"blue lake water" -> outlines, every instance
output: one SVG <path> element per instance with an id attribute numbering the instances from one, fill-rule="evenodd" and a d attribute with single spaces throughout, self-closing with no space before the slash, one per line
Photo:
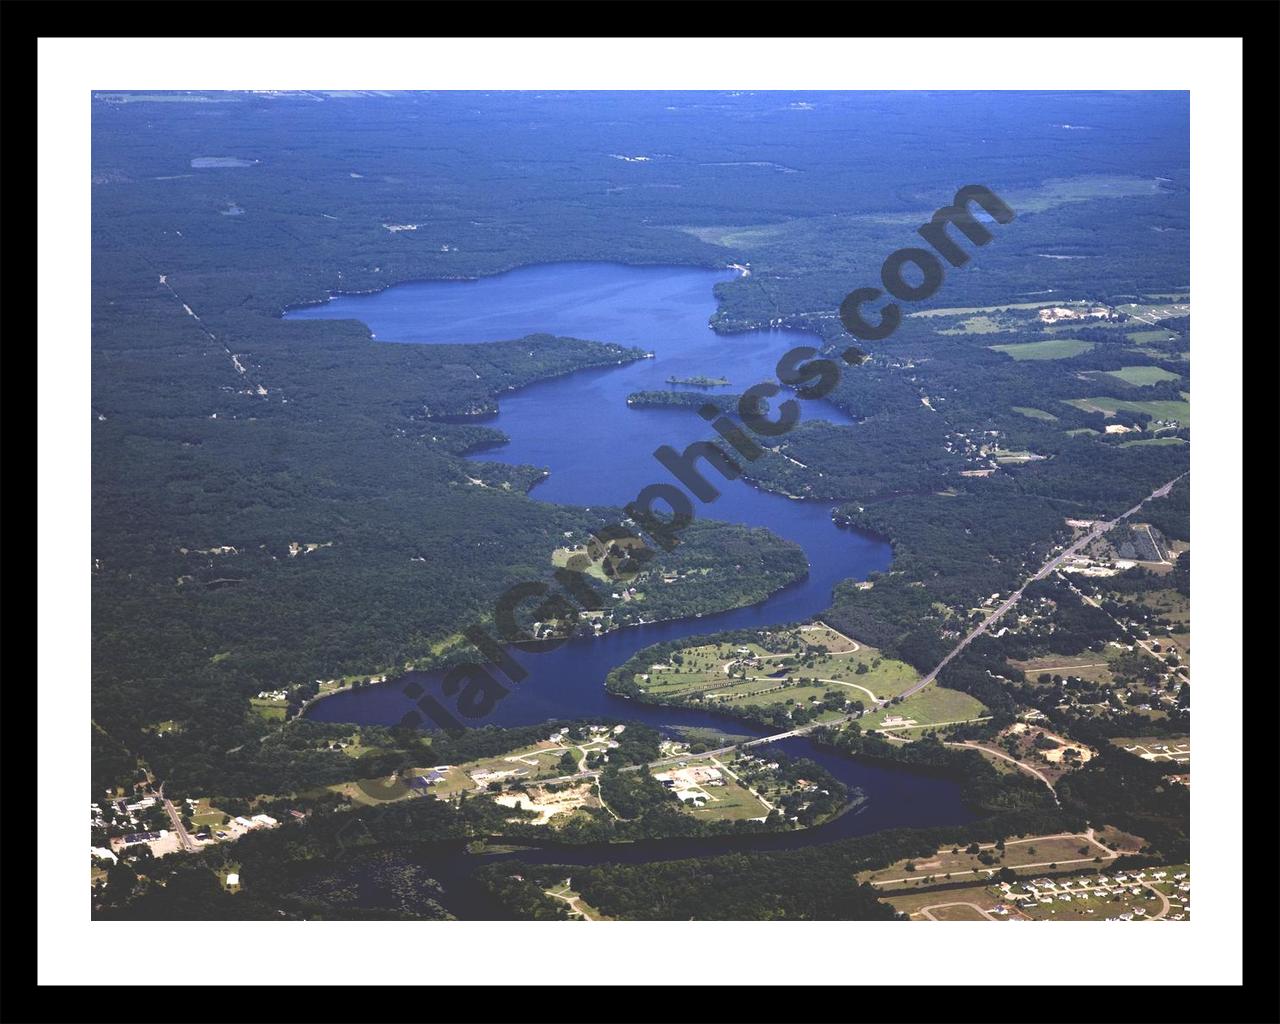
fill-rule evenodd
<path id="1" fill-rule="evenodd" d="M 713 429 L 693 410 L 630 408 L 625 397 L 638 390 L 671 390 L 667 377 L 727 377 L 731 385 L 714 390 L 735 394 L 758 382 L 776 382 L 776 362 L 793 347 L 816 344 L 814 337 L 797 331 L 767 330 L 724 336 L 707 325 L 715 309 L 714 284 L 736 277 L 736 270 L 567 263 L 535 266 L 476 280 L 402 284 L 374 294 L 334 296 L 329 302 L 288 312 L 288 319 L 354 319 L 364 322 L 382 343 L 486 343 L 540 332 L 643 347 L 656 356 L 630 365 L 582 371 L 499 396 L 500 413 L 484 422 L 508 434 L 510 443 L 474 457 L 548 468 L 551 474 L 530 493 L 537 500 L 583 506 L 623 506 L 650 483 L 675 481 L 652 453 L 662 443 L 680 450 L 693 441 L 717 439 Z M 647 706 L 608 695 L 602 686 L 608 672 L 644 646 L 689 635 L 781 624 L 809 618 L 829 606 L 836 583 L 887 568 L 892 556 L 887 542 L 833 525 L 829 504 L 798 501 L 760 491 L 742 481 L 726 481 L 708 467 L 704 474 L 722 492 L 714 502 L 694 505 L 699 517 L 767 528 L 802 547 L 810 564 L 807 577 L 755 605 L 707 616 L 622 629 L 601 637 L 575 639 L 550 652 L 512 652 L 529 673 L 481 724 L 527 725 L 553 718 L 597 717 L 664 727 L 710 726 L 742 734 L 754 730 L 708 712 Z M 967 819 L 953 782 L 829 757 L 828 769 L 869 798 L 861 812 L 844 816 L 825 830 L 856 835 L 889 826 L 939 824 Z M 394 724 L 413 706 L 398 685 L 368 687 L 319 701 L 307 715 L 325 721 Z M 823 400 L 802 402 L 803 418 L 850 424 L 849 416 Z M 408 677 L 439 696 L 440 673 L 411 673 Z M 816 756 L 812 743 L 797 739 L 793 753 Z"/>

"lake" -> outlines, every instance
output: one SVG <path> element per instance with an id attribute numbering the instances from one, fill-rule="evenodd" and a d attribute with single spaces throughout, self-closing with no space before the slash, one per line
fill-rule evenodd
<path id="1" fill-rule="evenodd" d="M 739 271 L 664 266 L 640 267 L 601 263 L 563 263 L 529 267 L 478 280 L 434 281 L 398 285 L 374 294 L 334 296 L 326 303 L 289 311 L 287 319 L 352 319 L 364 322 L 381 342 L 415 344 L 484 343 L 542 332 L 643 347 L 656 357 L 617 367 L 581 371 L 501 395 L 499 414 L 484 421 L 509 435 L 509 444 L 477 454 L 475 458 L 546 467 L 551 473 L 530 492 L 538 500 L 583 506 L 624 506 L 647 484 L 672 481 L 652 453 L 662 443 L 677 448 L 717 436 L 693 409 L 635 409 L 625 403 L 630 392 L 681 389 L 667 378 L 726 377 L 731 384 L 713 390 L 733 394 L 761 381 L 776 381 L 775 363 L 793 347 L 818 344 L 812 334 L 776 329 L 721 336 L 707 325 L 716 307 L 714 285 L 735 278 Z M 707 711 L 649 706 L 608 695 L 602 686 L 608 672 L 648 644 L 722 630 L 765 627 L 806 619 L 829 607 L 835 584 L 888 568 L 892 551 L 884 540 L 834 526 L 827 503 L 799 501 L 757 490 L 743 481 L 727 481 L 707 470 L 721 497 L 694 510 L 705 518 L 763 527 L 802 546 L 809 563 L 809 575 L 757 604 L 699 618 L 656 623 L 573 640 L 548 653 L 512 652 L 529 674 L 484 722 L 506 726 L 585 717 L 661 727 L 699 726 L 759 735 L 754 729 Z M 788 752 L 814 758 L 867 798 L 860 809 L 815 832 L 834 838 L 895 826 L 943 824 L 967 820 L 955 782 L 820 754 L 807 739 L 787 741 Z M 343 692 L 312 705 L 307 716 L 325 721 L 394 725 L 413 705 L 400 686 L 410 679 L 439 696 L 441 672 L 417 672 L 393 684 Z M 850 424 L 848 415 L 823 400 L 802 401 L 803 418 Z"/>

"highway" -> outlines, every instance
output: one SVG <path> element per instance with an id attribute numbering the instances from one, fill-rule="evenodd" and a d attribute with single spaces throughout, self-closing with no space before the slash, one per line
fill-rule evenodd
<path id="1" fill-rule="evenodd" d="M 962 639 L 939 663 L 936 667 L 900 696 L 906 698 L 924 689 L 935 680 L 940 671 L 970 643 L 984 633 L 1019 601 L 1026 587 L 1031 583 L 1042 579 L 1059 567 L 1064 560 L 1074 555 L 1140 509 L 1147 501 L 1167 495 L 1172 487 L 1185 473 L 1158 488 L 1131 508 L 1113 520 L 1096 524 L 1090 532 L 1046 561 L 1042 567 L 1007 598 L 985 619 Z"/>

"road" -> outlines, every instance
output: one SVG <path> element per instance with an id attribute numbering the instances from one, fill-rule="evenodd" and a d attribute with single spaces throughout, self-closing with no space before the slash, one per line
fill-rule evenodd
<path id="1" fill-rule="evenodd" d="M 971 902 L 947 902 L 922 908 L 918 913 L 930 921 L 938 921 L 939 919 L 933 916 L 931 911 L 940 910 L 951 907 L 965 907 L 970 908 L 988 920 L 999 921 L 999 918 Z"/>
<path id="2" fill-rule="evenodd" d="M 973 742 L 947 742 L 945 746 L 961 749 L 977 750 L 982 753 L 1002 759 L 1011 763 L 1020 769 L 1036 778 L 1044 784 L 1053 795 L 1056 804 L 1059 799 L 1050 780 L 1035 768 L 1001 751 Z"/>
<path id="3" fill-rule="evenodd" d="M 1138 511 L 1147 501 L 1167 495 L 1174 484 L 1186 474 L 1181 474 L 1154 491 L 1131 508 L 1113 520 L 1099 523 L 1087 534 L 1047 560 L 1035 574 L 1029 578 L 976 627 L 967 634 L 940 662 L 937 666 L 917 683 L 900 695 L 904 699 L 922 690 L 932 683 L 943 668 L 977 637 L 983 634 L 1018 602 L 1027 586 L 1044 578 L 1059 567 L 1064 560 L 1076 554 L 1089 544 Z"/>
<path id="4" fill-rule="evenodd" d="M 164 796 L 162 782 L 157 792 L 168 815 L 173 829 L 178 836 L 182 849 L 186 852 L 194 852 L 196 848 L 195 844 L 183 824 L 180 816 L 171 800 Z"/>
<path id="5" fill-rule="evenodd" d="M 943 744 L 949 748 L 971 750 L 1007 761 L 1023 771 L 1033 776 L 1045 785 L 1053 796 L 1055 803 L 1060 803 L 1055 790 L 1049 779 L 1032 766 L 1016 759 L 1002 751 L 972 741 L 958 742 L 947 741 Z M 904 738 L 882 730 L 886 739 L 904 743 L 911 742 Z M 944 725 L 950 723 L 938 723 Z"/>

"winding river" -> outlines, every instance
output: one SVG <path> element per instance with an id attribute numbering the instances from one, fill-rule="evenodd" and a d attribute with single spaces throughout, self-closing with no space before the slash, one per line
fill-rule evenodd
<path id="1" fill-rule="evenodd" d="M 792 347 L 815 344 L 811 334 L 775 329 L 725 336 L 709 329 L 715 283 L 735 278 L 739 271 L 597 263 L 537 265 L 481 279 L 402 284 L 374 294 L 333 296 L 327 303 L 289 311 L 286 318 L 362 320 L 382 343 L 486 343 L 541 332 L 644 347 L 656 356 L 624 366 L 580 371 L 500 396 L 500 412 L 484 422 L 506 433 L 510 443 L 474 458 L 546 467 L 551 473 L 530 492 L 534 499 L 581 506 L 624 505 L 649 483 L 672 481 L 652 452 L 664 442 L 680 450 L 695 440 L 716 438 L 709 425 L 690 409 L 633 409 L 625 400 L 632 391 L 677 389 L 666 378 L 727 377 L 730 385 L 716 390 L 736 394 L 758 382 L 776 380 L 775 363 Z M 809 563 L 808 576 L 754 605 L 702 617 L 655 623 L 575 640 L 547 653 L 514 652 L 529 674 L 485 721 L 500 725 L 532 724 L 554 718 L 591 717 L 663 727 L 700 726 L 741 734 L 755 730 L 710 712 L 649 706 L 611 696 L 602 687 L 607 672 L 648 644 L 729 629 L 765 627 L 805 619 L 828 607 L 837 582 L 887 568 L 892 554 L 884 541 L 833 525 L 829 504 L 793 500 L 705 472 L 722 494 L 694 511 L 707 518 L 766 528 L 802 546 Z M 956 783 L 895 768 L 869 765 L 825 753 L 799 737 L 784 743 L 787 752 L 816 759 L 866 798 L 857 809 L 806 833 L 670 843 L 661 856 L 702 853 L 725 847 L 765 849 L 806 844 L 898 826 L 940 825 L 968 820 Z M 412 704 L 396 684 L 342 692 L 312 705 L 307 715 L 324 721 L 389 724 L 398 722 Z M 822 400 L 802 402 L 803 417 L 850 424 L 846 413 Z M 639 850 L 573 852 L 594 859 L 653 859 Z M 440 673 L 412 673 L 419 686 L 439 692 Z"/>

